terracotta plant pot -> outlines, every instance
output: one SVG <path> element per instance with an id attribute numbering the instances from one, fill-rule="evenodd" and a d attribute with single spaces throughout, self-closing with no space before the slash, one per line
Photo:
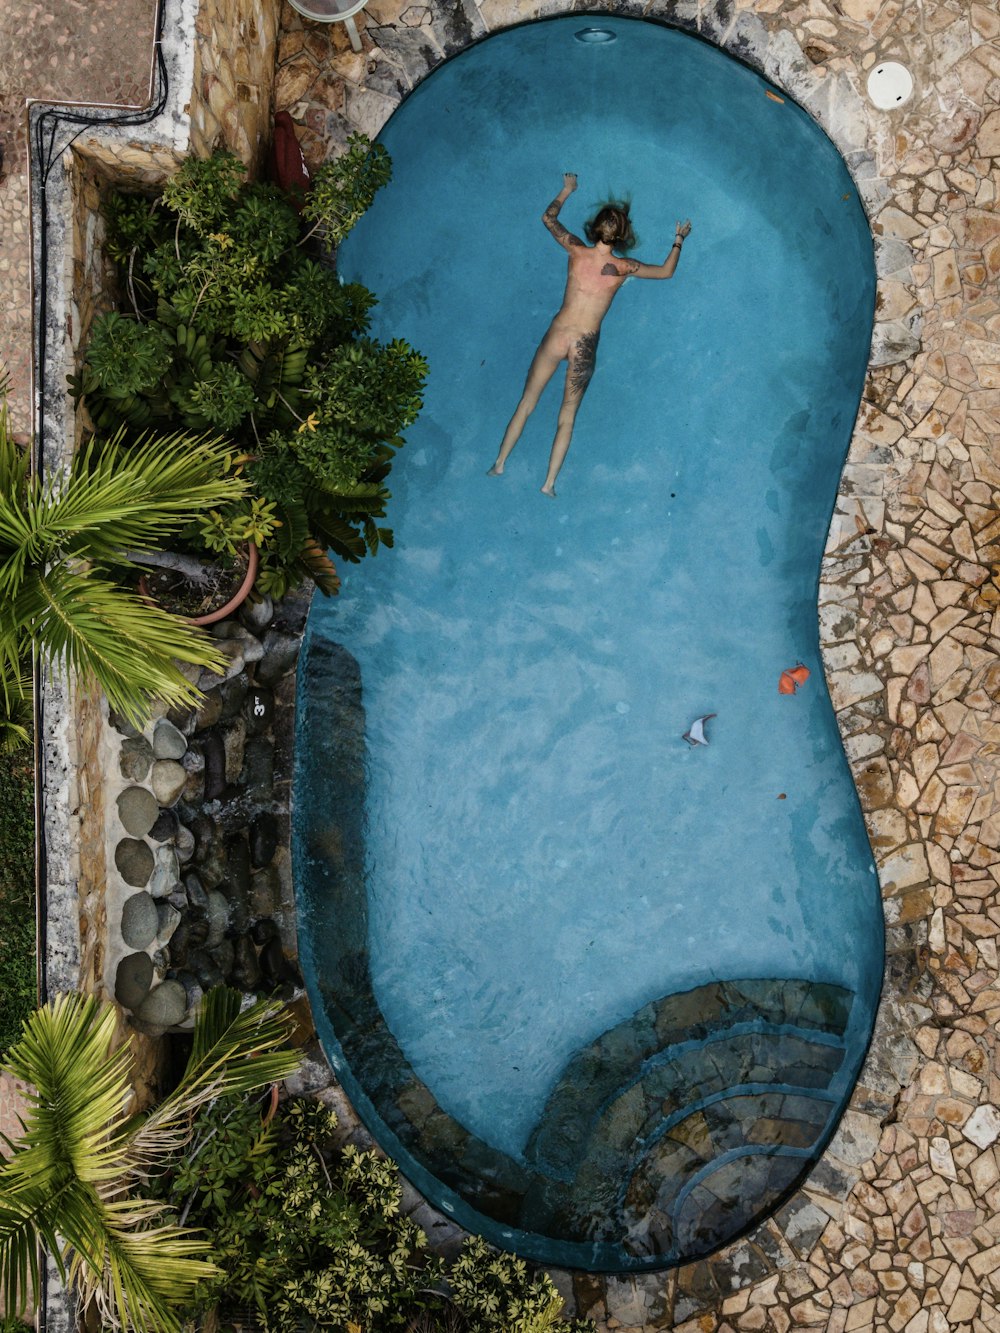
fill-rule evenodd
<path id="1" fill-rule="evenodd" d="M 178 612 L 181 618 L 196 626 L 204 627 L 218 622 L 233 614 L 247 598 L 253 586 L 259 566 L 259 550 L 254 542 L 248 542 L 247 547 L 247 565 L 242 581 L 233 596 L 223 605 L 215 610 L 200 616 L 185 616 Z M 141 596 L 152 605 L 159 605 L 156 596 L 150 589 L 147 578 L 144 574 L 139 580 L 138 588 Z"/>

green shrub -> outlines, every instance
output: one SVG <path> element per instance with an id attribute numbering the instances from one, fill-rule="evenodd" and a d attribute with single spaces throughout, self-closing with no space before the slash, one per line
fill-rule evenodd
<path id="1" fill-rule="evenodd" d="M 5 1053 L 21 1033 L 21 1025 L 37 1005 L 35 943 L 34 841 L 33 769 L 31 751 L 23 749 L 13 754 L 0 754 L 0 996 L 4 997 L 0 1011 L 0 1054 Z"/>
<path id="2" fill-rule="evenodd" d="M 304 1327 L 370 1333 L 400 1329 L 470 1333 L 543 1333 L 557 1325 L 561 1333 L 594 1333 L 589 1321 L 559 1322 L 562 1300 L 545 1274 L 533 1275 L 521 1259 L 492 1251 L 481 1239 L 471 1237 L 452 1266 L 430 1252 L 423 1232 L 401 1213 L 401 1189 L 396 1165 L 374 1152 L 334 1147 L 335 1114 L 318 1101 L 290 1101 L 270 1120 L 262 1119 L 258 1103 L 222 1100 L 200 1115 L 187 1156 L 169 1164 L 157 1187 L 185 1220 L 212 1239 L 214 1261 L 224 1276 L 203 1286 L 196 1314 L 217 1305 L 222 1313 L 254 1306 L 265 1327 L 275 1333 L 296 1333 Z"/>
<path id="3" fill-rule="evenodd" d="M 401 339 L 382 344 L 366 336 L 375 296 L 360 284 L 343 284 L 328 263 L 309 253 L 308 238 L 318 231 L 330 245 L 340 242 L 389 179 L 391 168 L 386 150 L 355 134 L 343 156 L 318 170 L 303 211 L 308 233 L 290 198 L 274 185 L 246 182 L 243 165 L 228 152 L 186 161 L 157 198 L 117 194 L 108 207 L 108 251 L 117 266 L 122 299 L 119 309 L 96 319 L 82 372 L 69 382 L 99 431 L 125 429 L 132 440 L 151 427 L 225 434 L 247 461 L 246 476 L 273 519 L 262 539 L 260 587 L 278 597 L 305 573 L 325 592 L 336 592 L 338 579 L 324 552 L 329 548 L 351 562 L 392 544 L 391 530 L 379 524 L 391 495 L 385 484 L 404 431 L 417 418 L 427 366 L 423 358 Z M 184 537 L 197 548 L 204 536 L 194 524 Z M 220 523 L 235 531 L 224 512 Z"/>

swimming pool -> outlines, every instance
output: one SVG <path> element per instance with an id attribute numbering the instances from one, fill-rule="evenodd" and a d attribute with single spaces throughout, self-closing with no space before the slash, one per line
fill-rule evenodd
<path id="1" fill-rule="evenodd" d="M 369 1128 L 420 1188 L 470 1229 L 543 1262 L 610 1271 L 671 1265 L 714 1250 L 776 1205 L 822 1151 L 856 1080 L 874 1020 L 882 971 L 883 929 L 877 877 L 819 662 L 816 607 L 819 561 L 864 378 L 875 296 L 871 238 L 855 188 L 837 152 L 807 115 L 749 70 L 695 39 L 649 22 L 589 16 L 543 21 L 497 35 L 448 62 L 422 84 L 384 129 L 395 177 L 342 249 L 341 270 L 380 293 L 374 333 L 408 338 L 432 364 L 425 409 L 391 476 L 396 550 L 344 569 L 341 597 L 314 603 L 300 668 L 294 847 L 303 964 L 323 1045 Z M 565 258 L 538 221 L 568 170 L 581 179 L 561 218 L 573 232 L 607 191 L 631 191 L 641 259 L 662 260 L 679 217 L 695 224 L 672 283 L 628 281 L 610 313 L 555 503 L 540 495 L 562 382 L 557 374 L 500 479 L 485 477 L 536 346 L 563 293 Z M 779 674 L 801 660 L 812 674 L 796 695 L 778 694 Z M 680 735 L 707 712 L 709 745 L 690 749 Z M 596 25 L 614 41 L 575 40 Z"/>

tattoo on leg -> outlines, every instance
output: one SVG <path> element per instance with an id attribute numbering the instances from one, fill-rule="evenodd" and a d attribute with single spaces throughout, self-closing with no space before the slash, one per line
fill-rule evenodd
<path id="1" fill-rule="evenodd" d="M 599 329 L 581 337 L 574 345 L 571 352 L 570 385 L 573 392 L 581 394 L 585 391 L 593 375 L 596 363 L 596 356 L 599 339 Z"/>

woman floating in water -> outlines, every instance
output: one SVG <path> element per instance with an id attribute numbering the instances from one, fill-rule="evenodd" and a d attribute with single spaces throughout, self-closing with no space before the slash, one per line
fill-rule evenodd
<path id="1" fill-rule="evenodd" d="M 601 323 L 614 297 L 628 276 L 661 280 L 673 277 L 684 239 L 691 231 L 690 221 L 677 224 L 675 241 L 665 261 L 657 266 L 614 255 L 614 249 L 626 249 L 635 242 L 627 205 L 611 203 L 603 207 L 584 228 L 590 245 L 568 231 L 557 219 L 563 203 L 577 187 L 577 175 L 566 173 L 562 190 L 544 211 L 542 221 L 557 242 L 569 252 L 567 284 L 561 308 L 546 333 L 531 364 L 522 397 L 505 432 L 496 462 L 487 475 L 499 476 L 543 390 L 562 360 L 567 360 L 566 382 L 543 493 L 555 498 L 555 482 L 569 447 L 577 411 L 594 370 Z"/>

